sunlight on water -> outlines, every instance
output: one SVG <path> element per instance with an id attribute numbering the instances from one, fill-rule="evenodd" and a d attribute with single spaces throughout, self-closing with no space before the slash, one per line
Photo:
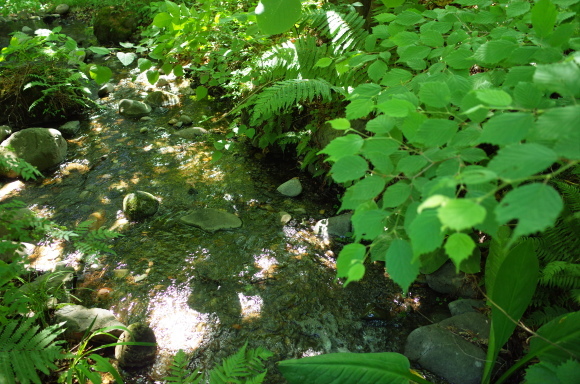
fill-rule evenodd
<path id="1" fill-rule="evenodd" d="M 18 180 L 13 182 L 8 183 L 1 188 L 0 189 L 0 201 L 2 201 L 11 196 L 17 192 L 21 191 L 25 186 L 23 182 Z"/>
<path id="2" fill-rule="evenodd" d="M 258 317 L 260 316 L 261 311 L 263 304 L 263 300 L 260 296 L 254 295 L 256 296 L 247 296 L 242 293 L 238 293 L 238 296 L 240 303 L 242 319 L 245 320 Z"/>

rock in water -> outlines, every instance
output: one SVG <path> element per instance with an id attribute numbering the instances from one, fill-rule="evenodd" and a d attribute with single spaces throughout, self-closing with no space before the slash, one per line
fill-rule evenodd
<path id="1" fill-rule="evenodd" d="M 134 118 L 140 118 L 147 115 L 151 112 L 152 108 L 147 104 L 139 101 L 127 99 L 122 99 L 119 104 L 119 113 L 127 117 Z"/>
<path id="2" fill-rule="evenodd" d="M 149 193 L 142 191 L 136 191 L 138 192 L 126 195 L 123 201 L 123 211 L 128 218 L 132 220 L 139 220 L 154 215 L 157 211 L 159 206 L 159 202 L 156 197 Z"/>
<path id="3" fill-rule="evenodd" d="M 124 368 L 131 367 L 142 367 L 153 363 L 157 348 L 155 345 L 148 346 L 132 345 L 117 345 L 115 348 L 115 358 L 118 360 L 119 366 Z M 144 323 L 134 323 L 127 327 L 130 332 L 124 331 L 120 337 L 118 342 L 139 342 L 156 343 L 156 338 L 152 329 Z"/>
<path id="4" fill-rule="evenodd" d="M 223 229 L 230 229 L 242 227 L 242 221 L 237 216 L 221 210 L 209 208 L 204 209 L 196 210 L 186 216 L 181 217 L 180 221 L 185 224 L 200 228 L 206 231 L 213 232 Z"/>
<path id="5" fill-rule="evenodd" d="M 280 185 L 277 189 L 278 192 L 285 196 L 292 197 L 298 196 L 302 191 L 302 186 L 298 178 L 293 178 L 284 183 Z"/>

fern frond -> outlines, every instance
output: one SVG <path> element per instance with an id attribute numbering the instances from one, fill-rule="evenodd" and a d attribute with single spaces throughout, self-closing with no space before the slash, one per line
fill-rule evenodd
<path id="1" fill-rule="evenodd" d="M 539 327 L 560 316 L 569 312 L 569 310 L 563 307 L 557 306 L 547 306 L 533 312 L 526 320 L 527 325 L 534 327 Z"/>
<path id="2" fill-rule="evenodd" d="M 169 383 L 186 384 L 198 384 L 202 382 L 203 376 L 200 372 L 191 373 L 187 371 L 187 365 L 188 363 L 187 356 L 181 348 L 176 354 L 173 359 L 170 369 L 170 377 L 164 377 L 164 381 Z"/>
<path id="3" fill-rule="evenodd" d="M 542 271 L 542 275 L 540 279 L 540 284 L 552 287 L 556 287 L 564 289 L 575 289 L 580 288 L 580 265 L 571 263 L 564 261 L 553 261 L 546 265 Z"/>
<path id="4" fill-rule="evenodd" d="M 210 373 L 210 384 L 241 383 L 249 383 L 260 384 L 264 380 L 266 372 L 262 361 L 272 356 L 271 352 L 261 348 L 247 350 L 247 342 L 240 348 L 237 353 L 225 359 L 220 366 L 215 367 Z"/>
<path id="5" fill-rule="evenodd" d="M 60 344 L 64 341 L 54 341 L 64 330 L 59 324 L 48 327 L 39 332 L 39 325 L 34 325 L 36 318 L 30 318 L 22 321 L 13 320 L 4 325 L 0 325 L 0 369 L 3 374 L 7 384 L 19 383 L 24 384 L 32 383 L 41 384 L 37 371 L 49 374 L 51 369 L 58 368 L 53 362 L 62 357 L 62 348 Z"/>

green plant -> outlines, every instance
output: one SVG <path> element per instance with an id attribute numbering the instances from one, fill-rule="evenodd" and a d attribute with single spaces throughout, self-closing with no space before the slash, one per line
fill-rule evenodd
<path id="1" fill-rule="evenodd" d="M 262 383 L 266 374 L 266 370 L 262 361 L 272 356 L 272 353 L 262 348 L 247 349 L 247 342 L 235 354 L 230 356 L 223 361 L 221 365 L 215 367 L 206 375 L 200 372 L 189 373 L 187 370 L 187 357 L 183 350 L 179 350 L 173 360 L 170 372 L 171 376 L 165 377 L 164 380 L 169 383 L 190 384 L 208 383 L 215 384 L 237 383 L 252 384 Z"/>

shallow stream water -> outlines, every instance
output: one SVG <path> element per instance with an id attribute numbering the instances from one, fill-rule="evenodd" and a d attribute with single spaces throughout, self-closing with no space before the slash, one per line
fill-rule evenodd
<path id="1" fill-rule="evenodd" d="M 268 362 L 267 383 L 285 383 L 275 366 L 275 361 L 331 352 L 402 352 L 406 336 L 415 327 L 429 323 L 428 304 L 435 302 L 429 290 L 417 284 L 406 297 L 386 276 L 382 265 L 369 265 L 364 280 L 344 288 L 335 279 L 335 261 L 342 241 L 315 234 L 312 228 L 317 221 L 336 214 L 338 204 L 335 193 L 312 180 L 291 160 L 272 159 L 250 145 L 240 142 L 217 162 L 212 161 L 213 141 L 223 136 L 228 126 L 211 118 L 224 112 L 218 104 L 192 101 L 188 96 L 181 96 L 179 105 L 155 109 L 148 121 L 127 119 L 117 113 L 118 102 L 124 98 L 139 98 L 156 88 L 138 80 L 133 81 L 129 70 L 118 69 L 114 93 L 100 101 L 103 108 L 83 121 L 80 134 L 70 140 L 67 160 L 42 180 L 21 184 L 9 197 L 25 201 L 34 210 L 60 224 L 72 226 L 94 215 L 101 226 L 120 232 L 123 236 L 111 242 L 115 254 L 102 254 L 94 262 L 78 264 L 79 254 L 67 250 L 48 252 L 34 264 L 39 270 L 48 269 L 58 260 L 64 260 L 80 268 L 75 294 L 84 306 L 110 309 L 126 325 L 139 321 L 148 323 L 154 331 L 158 342 L 158 357 L 152 367 L 124 373 L 128 383 L 160 383 L 168 373 L 168 367 L 174 354 L 181 348 L 189 355 L 191 369 L 209 370 L 247 342 L 249 347 L 264 347 L 275 354 Z M 180 223 L 178 218 L 198 208 L 218 208 L 237 215 L 244 224 L 238 229 L 209 233 Z M 155 215 L 141 222 L 129 222 L 121 211 L 124 195 L 142 189 L 156 196 L 162 204 Z M 211 132 L 195 142 L 170 135 L 176 130 L 167 122 L 183 113 L 190 116 Z M 300 177 L 305 191 L 296 198 L 283 197 L 275 188 L 292 177 Z M 176 92 L 174 81 L 163 89 Z"/>

